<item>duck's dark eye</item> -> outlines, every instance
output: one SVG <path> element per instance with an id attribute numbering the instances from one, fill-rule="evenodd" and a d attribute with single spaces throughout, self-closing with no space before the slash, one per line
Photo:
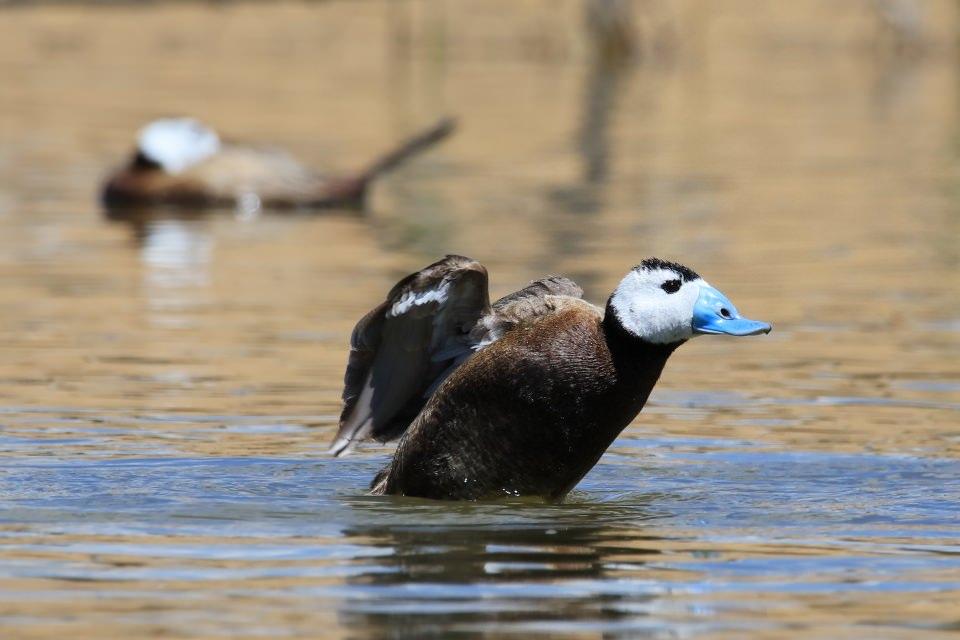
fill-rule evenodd
<path id="1" fill-rule="evenodd" d="M 671 294 L 676 293 L 680 289 L 681 285 L 681 281 L 677 279 L 673 279 L 665 282 L 660 286 L 666 293 Z"/>
<path id="2" fill-rule="evenodd" d="M 725 308 L 721 308 L 720 310 L 720 314 L 723 318 L 730 319 L 732 316 L 731 312 L 727 309 Z"/>

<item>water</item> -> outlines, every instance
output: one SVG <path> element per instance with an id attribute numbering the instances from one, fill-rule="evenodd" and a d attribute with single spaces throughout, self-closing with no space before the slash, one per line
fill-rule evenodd
<path id="1" fill-rule="evenodd" d="M 957 205 L 958 65 L 951 34 L 959 22 L 951 2 L 923 3 L 924 41 L 905 50 L 864 4 L 794 3 L 772 12 L 764 4 L 691 2 L 639 5 L 646 63 L 625 68 L 591 62 L 578 4 L 397 2 L 7 8 L 0 17 L 0 309 L 0 622 L 4 637 L 525 637 L 953 637 L 960 627 L 960 216 Z M 323 455 L 335 429 L 346 344 L 353 324 L 397 278 L 448 251 L 483 260 L 498 296 L 548 272 L 570 275 L 601 301 L 629 266 L 652 254 L 684 260 L 727 293 L 745 314 L 774 322 L 774 334 L 749 340 L 699 339 L 676 353 L 644 412 L 564 503 L 444 504 L 364 495 L 391 448 L 370 447 L 339 461 Z M 190 211 L 108 221 L 96 204 L 97 181 L 127 150 L 133 131 L 149 117 L 182 112 L 205 118 L 228 135 L 281 144 L 318 167 L 355 168 L 399 137 L 447 112 L 459 115 L 463 128 L 453 139 L 376 186 L 368 213 L 330 212 L 317 216 L 223 211 L 206 217 Z"/>

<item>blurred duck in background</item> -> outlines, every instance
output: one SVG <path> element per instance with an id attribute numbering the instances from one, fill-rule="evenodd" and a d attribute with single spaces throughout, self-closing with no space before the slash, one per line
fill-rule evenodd
<path id="1" fill-rule="evenodd" d="M 445 138 L 455 129 L 455 120 L 446 118 L 404 141 L 378 158 L 361 171 L 340 175 L 325 175 L 305 166 L 282 149 L 240 144 L 223 140 L 214 130 L 191 117 L 154 120 L 140 131 L 137 147 L 130 160 L 107 179 L 102 190 L 102 200 L 107 208 L 139 207 L 157 205 L 192 207 L 238 206 L 245 209 L 280 208 L 362 207 L 370 184 L 375 178 Z"/>

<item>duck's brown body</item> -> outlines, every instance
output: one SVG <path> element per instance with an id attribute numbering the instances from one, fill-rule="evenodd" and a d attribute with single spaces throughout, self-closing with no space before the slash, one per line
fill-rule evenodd
<path id="1" fill-rule="evenodd" d="M 199 207 L 232 206 L 250 201 L 256 206 L 282 208 L 361 207 L 372 180 L 411 156 L 444 138 L 454 130 L 453 120 L 444 120 L 399 144 L 394 150 L 383 155 L 365 169 L 356 173 L 337 176 L 325 175 L 306 167 L 284 151 L 277 149 L 226 143 L 213 155 L 179 173 L 170 173 L 139 152 L 124 166 L 113 173 L 103 185 L 102 200 L 107 207 L 155 206 L 160 205 Z"/>
<path id="2" fill-rule="evenodd" d="M 104 186 L 103 199 L 108 206 L 136 205 L 217 206 L 233 206 L 245 198 L 254 197 L 264 206 L 275 208 L 314 207 L 361 204 L 370 180 L 357 177 L 329 177 L 314 173 L 283 152 L 276 150 L 237 146 L 227 146 L 214 156 L 182 173 L 171 174 L 142 161 L 123 168 L 108 179 Z"/>
<path id="3" fill-rule="evenodd" d="M 639 413 L 675 346 L 646 345 L 627 334 L 609 311 L 605 321 L 597 308 L 575 298 L 566 298 L 556 313 L 518 327 L 465 362 L 438 389 L 405 434 L 390 465 L 374 480 L 373 493 L 452 499 L 473 499 L 509 495 L 531 495 L 561 499 L 593 466 L 624 427 Z"/>

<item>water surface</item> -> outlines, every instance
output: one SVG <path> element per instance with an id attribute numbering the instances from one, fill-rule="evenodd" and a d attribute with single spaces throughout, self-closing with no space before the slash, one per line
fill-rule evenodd
<path id="1" fill-rule="evenodd" d="M 529 637 L 953 637 L 960 625 L 960 246 L 956 9 L 948 2 L 923 3 L 924 44 L 902 43 L 864 3 L 709 4 L 639 5 L 641 63 L 618 66 L 593 58 L 577 3 L 353 3 L 15 7 L 0 12 L 0 325 L 0 621 L 5 637 Z M 570 275 L 600 302 L 629 267 L 650 254 L 678 259 L 695 267 L 750 315 L 774 322 L 774 333 L 754 340 L 699 339 L 677 351 L 646 408 L 565 503 L 444 504 L 364 495 L 368 481 L 389 456 L 390 447 L 370 447 L 339 461 L 324 456 L 335 428 L 347 341 L 353 324 L 399 277 L 449 251 L 471 255 L 489 266 L 495 296 L 549 272 Z M 172 113 L 197 114 L 233 137 L 281 144 L 312 164 L 341 170 L 359 166 L 394 140 L 448 112 L 462 119 L 457 137 L 377 185 L 367 213 L 169 212 L 111 221 L 96 204 L 97 181 L 128 151 L 132 134 L 146 119 Z"/>

